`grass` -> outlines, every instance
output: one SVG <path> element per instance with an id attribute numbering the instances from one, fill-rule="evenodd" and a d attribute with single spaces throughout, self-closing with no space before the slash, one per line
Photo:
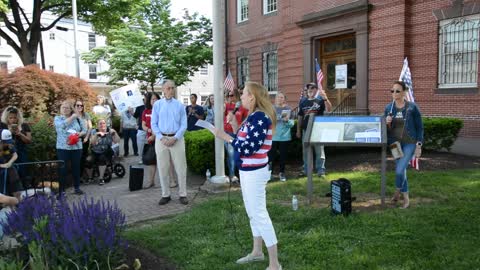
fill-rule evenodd
<path id="1" fill-rule="evenodd" d="M 279 256 L 284 269 L 480 269 L 480 169 L 470 170 L 453 170 L 445 172 L 408 172 L 413 203 L 410 209 L 387 208 L 380 211 L 356 211 L 348 217 L 331 215 L 329 207 L 313 207 L 305 205 L 306 178 L 270 183 L 267 191 L 268 209 L 279 239 Z M 235 260 L 249 252 L 251 247 L 251 235 L 240 192 L 231 192 L 232 214 L 226 194 L 218 195 L 165 223 L 149 226 L 133 227 L 126 232 L 127 238 L 139 245 L 170 260 L 182 269 L 266 269 L 267 261 L 246 265 L 236 265 Z M 330 173 L 327 180 L 314 179 L 315 196 L 319 197 L 329 191 L 329 181 L 343 176 L 352 181 L 353 197 L 366 193 L 380 193 L 380 177 L 378 173 L 351 172 L 347 173 Z M 292 194 L 298 194 L 300 206 L 299 211 L 292 211 L 290 203 Z M 393 193 L 393 174 L 388 174 L 388 195 Z M 232 217 L 237 229 L 233 230 Z M 234 239 L 237 235 L 239 243 Z"/>

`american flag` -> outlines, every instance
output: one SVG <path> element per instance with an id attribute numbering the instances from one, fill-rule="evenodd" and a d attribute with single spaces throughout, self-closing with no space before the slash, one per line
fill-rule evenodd
<path id="1" fill-rule="evenodd" d="M 319 90 L 323 90 L 322 85 L 323 77 L 324 79 L 323 73 L 318 62 L 317 58 L 315 58 L 315 66 L 317 81 L 318 88 Z"/>
<path id="2" fill-rule="evenodd" d="M 406 96 L 407 100 L 411 102 L 415 102 L 413 94 L 413 85 L 411 73 L 409 67 L 407 58 L 405 58 L 404 61 L 402 70 L 400 75 L 399 80 L 404 82 L 408 89 L 407 95 Z M 419 159 L 414 156 L 413 156 L 411 160 L 410 161 L 410 166 L 418 170 L 420 169 L 419 164 Z"/>
<path id="3" fill-rule="evenodd" d="M 229 69 L 228 74 L 224 82 L 224 87 L 229 91 L 233 91 L 234 89 L 234 81 L 230 71 Z"/>

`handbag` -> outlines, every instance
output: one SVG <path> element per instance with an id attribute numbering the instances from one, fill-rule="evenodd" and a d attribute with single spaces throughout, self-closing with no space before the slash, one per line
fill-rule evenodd
<path id="1" fill-rule="evenodd" d="M 155 145 L 153 144 L 145 144 L 142 155 L 142 161 L 144 165 L 154 165 L 156 164 L 156 160 Z"/>
<path id="2" fill-rule="evenodd" d="M 405 122 L 403 126 L 401 136 L 399 140 L 394 142 L 393 143 L 389 145 L 390 151 L 394 159 L 399 159 L 403 157 L 404 155 L 401 145 L 400 141 L 403 137 L 403 136 L 405 129 L 405 125 L 407 124 L 408 108 L 408 102 L 406 102 L 405 107 L 406 112 L 405 113 Z M 392 107 L 393 109 L 393 104 Z"/>

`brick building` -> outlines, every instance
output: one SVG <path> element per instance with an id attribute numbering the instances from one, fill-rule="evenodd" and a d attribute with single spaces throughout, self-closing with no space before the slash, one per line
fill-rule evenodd
<path id="1" fill-rule="evenodd" d="M 341 113 L 380 114 L 391 99 L 390 89 L 392 82 L 399 79 L 404 57 L 408 57 L 413 80 L 415 98 L 424 116 L 455 117 L 464 120 L 465 125 L 460 136 L 480 138 L 479 54 L 480 2 L 476 0 L 421 0 L 294 0 L 227 0 L 227 17 L 226 62 L 239 86 L 248 80 L 262 82 L 274 95 L 278 89 L 286 93 L 290 104 L 296 107 L 303 84 L 315 80 L 315 57 L 319 62 L 325 77 L 323 85 L 336 111 Z M 342 77 L 335 71 L 336 67 L 347 67 Z"/>

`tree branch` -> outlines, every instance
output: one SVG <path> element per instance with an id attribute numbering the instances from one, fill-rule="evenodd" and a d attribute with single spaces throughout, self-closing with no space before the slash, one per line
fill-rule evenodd
<path id="1" fill-rule="evenodd" d="M 60 7 L 64 7 L 68 8 L 70 6 L 66 4 L 56 4 L 54 5 L 46 6 L 42 8 L 41 7 L 41 12 L 42 12 L 55 8 Z"/>
<path id="2" fill-rule="evenodd" d="M 6 14 L 2 12 L 1 14 L 0 12 L 0 16 L 3 20 L 5 24 L 5 25 L 9 31 L 10 31 L 14 34 L 17 35 L 18 33 L 19 32 L 15 29 L 13 23 L 9 21 L 7 16 Z"/>
<path id="3" fill-rule="evenodd" d="M 47 31 L 54 27 L 57 22 L 69 15 L 69 13 L 65 13 L 61 15 L 52 22 L 49 26 L 45 27 L 40 27 L 41 31 Z"/>
<path id="4" fill-rule="evenodd" d="M 18 3 L 17 0 L 10 0 L 10 5 L 16 28 L 17 28 L 18 32 L 17 35 L 24 34 L 25 32 L 21 18 L 19 14 L 19 8 L 20 8 Z"/>
<path id="5" fill-rule="evenodd" d="M 21 7 L 19 7 L 20 10 L 22 14 L 28 25 L 30 25 L 31 24 L 28 19 L 28 18 L 25 13 L 23 8 Z"/>
<path id="6" fill-rule="evenodd" d="M 21 57 L 22 53 L 20 46 L 18 46 L 16 42 L 6 33 L 1 29 L 0 30 L 0 37 L 2 37 L 7 43 L 8 44 L 15 50 L 17 54 Z"/>

